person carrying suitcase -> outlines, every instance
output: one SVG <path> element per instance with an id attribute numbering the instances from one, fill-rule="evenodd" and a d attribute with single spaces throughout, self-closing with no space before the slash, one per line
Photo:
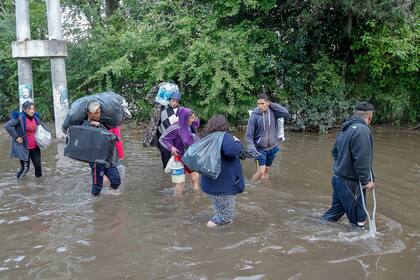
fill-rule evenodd
<path id="1" fill-rule="evenodd" d="M 92 179 L 92 185 L 91 192 L 93 196 L 98 196 L 102 189 L 104 181 L 104 175 L 108 178 L 110 182 L 110 187 L 115 190 L 121 185 L 121 181 L 118 169 L 113 163 L 101 163 L 94 161 L 96 162 L 90 162 L 89 165 L 91 169 Z M 87 120 L 83 121 L 83 125 L 87 126 L 91 126 L 108 131 L 104 125 L 100 123 L 101 110 L 100 103 L 96 101 L 91 101 L 87 106 Z"/>

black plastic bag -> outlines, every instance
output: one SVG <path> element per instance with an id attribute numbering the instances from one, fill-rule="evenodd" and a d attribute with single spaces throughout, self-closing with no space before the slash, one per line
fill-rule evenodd
<path id="1" fill-rule="evenodd" d="M 225 132 L 214 132 L 199 140 L 188 148 L 182 158 L 182 161 L 190 170 L 195 171 L 210 178 L 214 180 L 218 177 L 221 171 L 221 148 Z"/>
<path id="2" fill-rule="evenodd" d="M 87 120 L 87 105 L 92 101 L 98 101 L 101 106 L 101 115 L 100 122 L 109 128 L 118 127 L 124 121 L 125 117 L 132 117 L 128 110 L 126 100 L 120 95 L 113 92 L 105 92 L 97 94 L 83 97 L 78 99 L 72 103 L 70 108 L 67 114 L 62 126 L 62 130 L 66 133 L 67 129 L 72 125 L 81 125 L 86 118 Z"/>

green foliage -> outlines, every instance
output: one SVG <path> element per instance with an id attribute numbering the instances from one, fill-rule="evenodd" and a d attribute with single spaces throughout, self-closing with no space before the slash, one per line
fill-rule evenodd
<path id="1" fill-rule="evenodd" d="M 381 121 L 390 121 L 397 125 L 404 121 L 415 122 L 420 117 L 419 90 L 420 83 L 418 76 L 420 65 L 420 49 L 419 45 L 420 31 L 420 24 L 418 21 L 414 26 L 406 25 L 391 29 L 387 26 L 380 26 L 374 21 L 370 21 L 362 36 L 356 40 L 353 46 L 354 50 L 358 53 L 355 58 L 356 63 L 353 67 L 353 72 L 358 75 L 365 75 L 363 82 L 369 83 L 375 92 L 370 92 L 373 101 L 379 105 L 380 117 Z"/>
<path id="2" fill-rule="evenodd" d="M 225 113 L 233 124 L 247 118 L 247 110 L 255 106 L 255 96 L 262 91 L 268 93 L 272 99 L 286 105 L 292 114 L 290 125 L 295 129 L 325 132 L 348 117 L 355 100 L 371 100 L 377 108 L 376 121 L 398 124 L 420 121 L 419 48 L 419 33 L 418 6 L 395 0 L 336 1 L 326 0 L 295 1 L 255 0 L 225 0 L 209 1 L 201 0 L 143 1 L 133 0 L 119 1 L 111 16 L 104 15 L 104 1 L 63 0 L 61 4 L 65 7 L 64 32 L 69 39 L 68 46 L 69 56 L 66 61 L 68 88 L 71 101 L 87 94 L 109 90 L 121 93 L 127 98 L 138 120 L 147 120 L 152 107 L 143 99 L 150 88 L 161 81 L 172 81 L 179 85 L 183 95 L 182 105 L 193 108 L 201 118 L 206 119 L 216 113 Z M 17 102 L 17 64 L 10 56 L 10 43 L 15 40 L 14 1 L 7 0 L 0 3 L 0 30 L 3 39 L 0 43 L 0 118 L 5 118 Z M 46 117 L 52 117 L 51 86 L 48 60 L 35 60 L 33 65 L 35 98 L 38 107 Z M 32 0 L 31 4 L 32 38 L 45 39 L 47 35 L 44 0 Z"/>

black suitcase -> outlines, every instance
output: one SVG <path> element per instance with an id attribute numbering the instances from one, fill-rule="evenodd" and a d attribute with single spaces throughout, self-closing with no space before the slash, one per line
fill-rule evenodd
<path id="1" fill-rule="evenodd" d="M 113 157 L 115 146 L 116 136 L 112 133 L 106 130 L 95 127 L 78 125 L 74 126 L 69 126 L 68 135 L 66 141 L 66 145 L 64 149 L 64 156 L 70 157 L 70 158 L 86 162 L 111 163 Z"/>

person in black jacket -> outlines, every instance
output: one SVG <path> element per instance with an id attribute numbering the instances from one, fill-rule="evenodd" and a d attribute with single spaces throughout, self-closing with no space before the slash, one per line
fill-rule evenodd
<path id="1" fill-rule="evenodd" d="M 30 101 L 27 101 L 22 104 L 22 112 L 13 112 L 12 117 L 4 126 L 7 131 L 12 138 L 10 153 L 10 157 L 17 157 L 20 161 L 21 167 L 16 175 L 17 179 L 24 177 L 30 169 L 30 159 L 35 167 L 35 177 L 42 177 L 41 156 L 41 152 L 36 141 L 36 131 L 38 125 L 42 125 L 44 129 L 48 130 L 43 122 L 40 120 L 39 115 L 35 110 L 34 104 Z"/>
<path id="2" fill-rule="evenodd" d="M 337 136 L 335 144 L 332 153 L 334 159 L 332 185 L 333 189 L 332 200 L 332 206 L 322 217 L 328 221 L 337 222 L 345 213 L 352 226 L 363 228 L 365 223 L 366 217 L 363 207 L 359 184 L 363 186 L 363 192 L 376 188 L 372 176 L 373 141 L 369 126 L 372 120 L 374 109 L 373 105 L 366 102 L 357 102 L 355 109 L 355 114 L 342 125 L 342 130 Z"/>
<path id="3" fill-rule="evenodd" d="M 215 214 L 207 223 L 207 227 L 215 227 L 221 225 L 232 223 L 235 212 L 235 194 L 244 192 L 244 180 L 240 158 L 242 149 L 242 145 L 236 137 L 227 132 L 229 125 L 226 119 L 223 115 L 217 115 L 210 118 L 206 125 L 205 130 L 207 134 L 218 131 L 226 132 L 223 138 L 221 149 L 221 171 L 218 177 L 214 180 L 205 176 L 201 176 L 201 188 L 208 196 L 212 202 L 215 210 Z"/>

